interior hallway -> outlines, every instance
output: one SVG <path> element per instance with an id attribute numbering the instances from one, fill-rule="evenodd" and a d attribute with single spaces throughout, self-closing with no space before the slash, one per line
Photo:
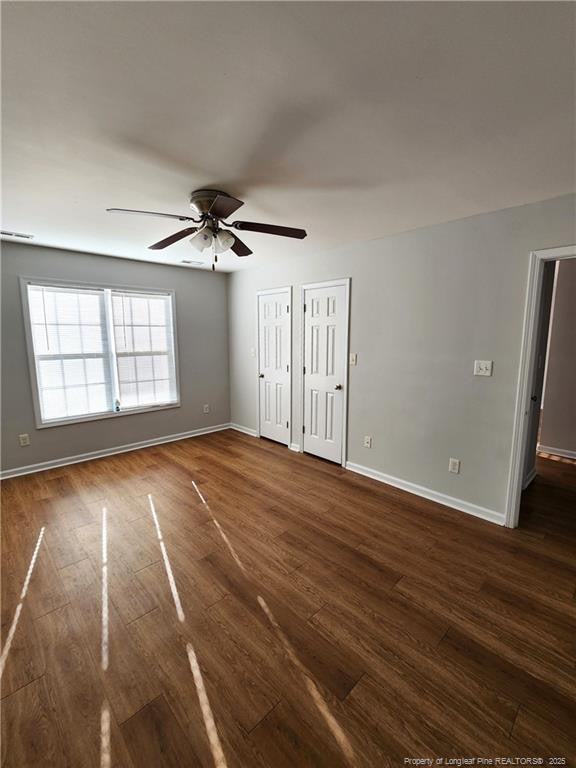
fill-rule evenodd
<path id="1" fill-rule="evenodd" d="M 520 529 L 506 530 L 265 441 L 229 431 L 3 481 L 2 665 L 2 765 L 13 768 L 43 766 L 159 768 L 196 766 L 282 768 L 402 765 L 404 756 L 562 756 L 575 761 L 576 466 L 538 458 L 538 477 L 524 495 Z"/>

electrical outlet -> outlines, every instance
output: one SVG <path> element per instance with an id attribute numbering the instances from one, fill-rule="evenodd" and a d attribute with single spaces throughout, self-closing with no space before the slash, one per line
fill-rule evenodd
<path id="1" fill-rule="evenodd" d="M 357 366 L 357 361 L 358 357 L 357 353 L 350 353 L 349 360 L 350 367 L 351 366 Z"/>
<path id="2" fill-rule="evenodd" d="M 448 471 L 451 473 L 459 474 L 460 472 L 460 460 L 455 458 L 450 457 L 452 458 L 449 458 L 449 466 Z"/>
<path id="3" fill-rule="evenodd" d="M 30 437 L 28 433 L 24 433 L 19 435 L 18 434 L 18 439 L 20 447 L 25 447 L 29 445 L 30 445 Z"/>
<path id="4" fill-rule="evenodd" d="M 489 360 L 474 360 L 474 376 L 492 376 L 493 366 L 493 361 Z"/>
<path id="5" fill-rule="evenodd" d="M 256 348 L 252 347 L 251 349 L 250 347 L 250 356 L 253 358 L 257 357 L 256 356 Z"/>
<path id="6" fill-rule="evenodd" d="M 372 437 L 370 436 L 364 436 L 363 445 L 363 447 L 368 448 L 372 448 Z"/>
<path id="7" fill-rule="evenodd" d="M 206 414 L 210 413 L 210 408 L 209 404 L 204 404 L 203 409 L 203 413 Z"/>

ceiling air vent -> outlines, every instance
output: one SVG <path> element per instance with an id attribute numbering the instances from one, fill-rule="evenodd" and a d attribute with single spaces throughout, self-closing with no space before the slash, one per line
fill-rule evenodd
<path id="1" fill-rule="evenodd" d="M 1 230 L 0 233 L 2 237 L 11 237 L 23 239 L 33 239 L 34 236 L 30 234 L 21 233 L 10 231 Z"/>

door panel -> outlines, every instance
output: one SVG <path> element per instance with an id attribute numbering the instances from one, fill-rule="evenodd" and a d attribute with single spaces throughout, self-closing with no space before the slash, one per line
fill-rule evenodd
<path id="1" fill-rule="evenodd" d="M 259 294 L 258 302 L 259 386 L 259 423 L 261 436 L 289 445 L 290 428 L 289 430 L 291 389 L 290 355 L 291 347 L 291 290 L 287 288 L 273 293 Z"/>
<path id="2" fill-rule="evenodd" d="M 533 478 L 535 474 L 536 458 L 541 412 L 548 338 L 552 305 L 555 273 L 557 261 L 548 261 L 544 266 L 540 310 L 537 327 L 535 357 L 531 387 L 531 395 L 529 419 L 524 459 L 523 478 L 523 488 L 525 488 Z"/>
<path id="3" fill-rule="evenodd" d="M 341 462 L 343 453 L 343 427 L 347 362 L 348 305 L 346 285 L 306 288 L 304 294 L 305 311 L 304 316 L 304 425 L 303 446 L 305 451 L 336 462 Z"/>

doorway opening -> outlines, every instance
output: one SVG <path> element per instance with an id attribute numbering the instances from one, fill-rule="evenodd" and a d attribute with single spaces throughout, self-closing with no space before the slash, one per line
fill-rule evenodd
<path id="1" fill-rule="evenodd" d="M 535 509 L 542 510 L 548 503 L 560 513 L 565 501 L 568 510 L 576 501 L 576 245 L 533 252 L 531 257 L 516 415 L 506 525 L 515 528 L 521 519 Z"/>

